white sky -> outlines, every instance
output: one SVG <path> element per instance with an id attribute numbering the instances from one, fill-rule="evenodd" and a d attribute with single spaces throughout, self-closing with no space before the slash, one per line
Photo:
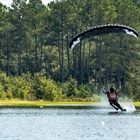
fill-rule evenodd
<path id="1" fill-rule="evenodd" d="M 12 5 L 13 0 L 0 0 L 0 2 L 8 7 L 10 7 L 11 3 Z M 42 2 L 44 5 L 48 5 L 46 4 L 48 3 L 53 0 L 42 0 Z"/>

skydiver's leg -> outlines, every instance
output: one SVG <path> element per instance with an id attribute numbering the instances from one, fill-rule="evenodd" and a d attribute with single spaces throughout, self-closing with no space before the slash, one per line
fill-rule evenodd
<path id="1" fill-rule="evenodd" d="M 115 100 L 114 104 L 122 111 L 126 111 L 126 109 L 123 109 L 119 103 L 118 104 L 118 100 Z"/>
<path id="2" fill-rule="evenodd" d="M 117 110 L 119 109 L 114 105 L 112 101 L 109 101 L 111 106 Z"/>

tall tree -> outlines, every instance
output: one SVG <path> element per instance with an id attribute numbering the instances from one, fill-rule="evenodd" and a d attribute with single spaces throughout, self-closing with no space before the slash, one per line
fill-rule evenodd
<path id="1" fill-rule="evenodd" d="M 13 36 L 13 41 L 14 39 L 13 46 L 13 50 L 17 55 L 18 61 L 17 59 L 18 63 L 18 75 L 22 76 L 22 62 L 23 64 L 22 59 L 23 51 L 24 47 L 24 43 L 23 41 L 25 37 L 24 23 L 24 19 L 25 15 L 24 12 L 24 8 L 26 5 L 26 0 L 13 0 L 13 4 L 12 2 L 10 10 L 9 12 L 10 16 L 10 21 L 14 27 Z"/>
<path id="2" fill-rule="evenodd" d="M 45 6 L 43 5 L 41 0 L 29 0 L 28 7 L 28 11 L 26 11 L 26 13 L 28 24 L 27 30 L 28 34 L 31 38 L 31 42 L 32 50 L 35 54 L 34 53 L 35 67 L 35 72 L 39 71 L 40 69 L 40 65 L 41 67 L 40 61 L 42 64 L 42 46 L 44 42 L 43 39 L 44 38 L 43 35 L 43 28 L 45 32 L 45 29 L 46 25 L 43 25 L 46 23 L 44 22 L 46 11 L 47 11 Z"/>

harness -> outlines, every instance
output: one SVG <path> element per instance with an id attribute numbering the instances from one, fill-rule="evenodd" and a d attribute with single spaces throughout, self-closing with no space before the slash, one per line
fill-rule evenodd
<path id="1" fill-rule="evenodd" d="M 108 92 L 108 98 L 111 100 L 116 100 L 117 98 L 117 94 L 115 89 L 113 92 Z"/>

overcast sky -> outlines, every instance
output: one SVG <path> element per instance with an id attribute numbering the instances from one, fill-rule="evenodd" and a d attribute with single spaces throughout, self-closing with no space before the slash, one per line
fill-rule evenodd
<path id="1" fill-rule="evenodd" d="M 11 3 L 12 5 L 13 0 L 0 0 L 0 2 L 7 6 L 8 7 L 10 7 Z M 46 4 L 48 3 L 53 0 L 42 0 L 42 2 L 44 5 L 48 5 Z"/>

